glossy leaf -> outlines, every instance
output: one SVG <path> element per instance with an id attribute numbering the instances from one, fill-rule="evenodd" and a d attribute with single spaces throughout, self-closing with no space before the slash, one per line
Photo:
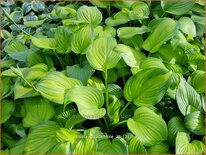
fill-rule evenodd
<path id="1" fill-rule="evenodd" d="M 168 125 L 168 141 L 171 145 L 175 145 L 175 140 L 178 132 L 187 132 L 187 131 L 184 126 L 183 122 L 184 121 L 180 119 L 182 118 L 175 116 L 177 117 L 173 117 L 169 120 Z"/>
<path id="2" fill-rule="evenodd" d="M 69 53 L 71 50 L 71 44 L 70 46 L 71 42 L 72 32 L 69 28 L 65 27 L 58 27 L 56 30 L 55 35 L 56 49 L 57 49 L 56 51 L 61 54 Z"/>
<path id="3" fill-rule="evenodd" d="M 186 34 L 192 37 L 196 37 L 196 28 L 194 23 L 190 18 L 186 17 L 181 17 L 178 21 L 180 27 L 180 31 L 181 30 Z"/>
<path id="4" fill-rule="evenodd" d="M 133 137 L 130 141 L 128 146 L 129 150 L 129 153 L 132 154 L 147 154 L 147 151 L 143 144 L 141 143 L 137 136 Z"/>
<path id="5" fill-rule="evenodd" d="M 71 48 L 74 53 L 79 54 L 86 54 L 87 49 L 89 46 L 92 40 L 91 37 L 92 39 L 92 32 L 91 28 L 92 30 L 91 26 L 87 26 L 83 27 L 74 33 L 72 39 L 71 44 Z"/>
<path id="6" fill-rule="evenodd" d="M 148 69 L 140 71 L 129 79 L 126 84 L 124 90 L 124 94 L 125 98 L 129 101 L 133 101 L 137 106 L 148 106 L 153 105 L 159 102 L 165 94 L 171 83 L 171 72 L 158 68 L 150 68 L 152 69 Z"/>
<path id="7" fill-rule="evenodd" d="M 193 111 L 197 110 L 201 110 L 202 105 L 201 102 L 200 96 L 186 81 L 182 80 L 181 81 L 177 89 L 176 100 L 177 100 L 177 104 L 179 108 L 179 109 L 184 116 L 192 112 Z"/>
<path id="8" fill-rule="evenodd" d="M 123 44 L 118 44 L 115 48 L 114 50 L 117 51 L 124 60 L 127 65 L 131 67 L 138 67 L 140 62 L 146 57 L 145 54 L 138 50 L 132 48 Z"/>
<path id="9" fill-rule="evenodd" d="M 101 22 L 103 17 L 102 16 L 101 12 L 96 8 L 98 7 L 87 6 L 83 5 L 85 6 L 81 6 L 77 11 L 77 19 L 83 22 L 91 25 L 95 27 L 96 26 Z"/>
<path id="10" fill-rule="evenodd" d="M 56 42 L 54 38 L 39 37 L 35 37 L 31 36 L 31 40 L 34 45 L 40 48 L 51 49 L 56 49 Z"/>
<path id="11" fill-rule="evenodd" d="M 176 142 L 175 151 L 176 149 L 176 154 L 202 154 L 204 150 L 204 145 L 201 141 L 195 140 L 194 139 L 191 143 L 190 140 L 190 139 L 189 135 L 184 132 L 179 132 L 177 135 Z"/>
<path id="12" fill-rule="evenodd" d="M 51 150 L 50 152 L 49 150 L 49 154 L 72 154 L 72 152 L 71 143 L 69 142 L 59 142 L 61 143 L 57 143 Z"/>
<path id="13" fill-rule="evenodd" d="M 148 151 L 148 154 L 169 154 L 169 146 L 168 145 L 164 143 L 161 143 L 150 147 L 147 151 Z"/>
<path id="14" fill-rule="evenodd" d="M 53 102 L 60 104 L 63 104 L 64 100 L 64 95 L 66 90 L 71 88 L 75 86 L 76 85 L 81 85 L 81 82 L 78 80 L 73 78 L 69 78 L 64 75 L 63 73 L 59 72 L 51 72 L 46 76 L 44 77 L 37 83 L 36 88 L 42 96 Z"/>
<path id="15" fill-rule="evenodd" d="M 198 135 L 204 135 L 205 133 L 205 129 L 204 116 L 200 111 L 196 111 L 194 112 L 193 112 L 186 116 L 184 120 L 185 127 L 191 132 L 192 132 Z"/>
<path id="16" fill-rule="evenodd" d="M 49 101 L 45 99 L 39 98 L 27 98 L 29 99 L 24 99 L 24 103 L 22 107 L 21 111 L 23 118 L 23 123 L 24 127 L 31 127 L 36 125 L 40 123 L 48 120 L 53 117 L 55 113 L 54 109 Z"/>
<path id="17" fill-rule="evenodd" d="M 203 71 L 198 70 L 194 72 L 193 72 L 188 79 L 188 83 L 199 93 L 203 93 L 205 90 L 205 79 L 204 81 L 205 77 L 205 72 Z"/>
<path id="18" fill-rule="evenodd" d="M 49 150 L 49 149 L 53 148 L 56 143 L 56 139 L 55 137 L 56 131 L 60 128 L 58 124 L 55 122 L 53 122 L 49 121 L 34 127 L 30 130 L 30 132 L 26 141 L 25 148 L 25 153 L 30 154 L 44 154 L 48 152 Z"/>
<path id="19" fill-rule="evenodd" d="M 167 126 L 164 120 L 158 115 L 153 111 L 146 107 L 141 107 L 136 110 L 133 118 L 128 119 L 127 124 L 128 127 L 131 132 L 135 134 L 142 144 L 146 146 L 151 146 L 159 143 L 162 141 L 167 139 L 167 133 L 168 135 Z"/>
<path id="20" fill-rule="evenodd" d="M 120 59 L 120 58 L 119 54 L 114 51 L 114 48 L 117 44 L 116 40 L 113 38 L 97 38 L 93 43 L 88 49 L 87 54 L 86 52 L 87 59 L 93 68 L 101 71 L 105 71 L 108 69 L 110 69 L 116 66 L 116 65 Z"/>
<path id="21" fill-rule="evenodd" d="M 175 2 L 171 1 L 161 1 L 161 6 L 164 11 L 175 15 L 181 15 L 188 12 L 193 6 L 196 3 L 193 1 L 173 1 Z"/>
<path id="22" fill-rule="evenodd" d="M 77 105 L 79 113 L 84 117 L 88 119 L 97 119 L 102 117 L 106 114 L 106 110 L 103 108 L 102 107 L 104 103 L 104 97 L 102 92 L 96 88 L 85 86 L 77 86 L 73 88 L 66 92 L 64 104 L 65 106 L 70 103 L 75 102 Z"/>
<path id="23" fill-rule="evenodd" d="M 111 124 L 115 124 L 119 122 L 119 117 L 120 119 L 119 114 L 119 112 L 121 104 L 119 100 L 114 96 L 110 97 L 112 98 L 112 102 L 109 104 L 108 109 L 108 114 L 111 121 Z"/>
<path id="24" fill-rule="evenodd" d="M 144 41 L 143 46 L 144 49 L 152 53 L 157 52 L 160 47 L 161 47 L 163 43 L 169 40 L 175 35 L 177 27 L 177 22 L 172 19 L 168 18 L 164 18 L 155 28 L 146 40 Z M 163 30 L 165 31 L 162 31 Z"/>

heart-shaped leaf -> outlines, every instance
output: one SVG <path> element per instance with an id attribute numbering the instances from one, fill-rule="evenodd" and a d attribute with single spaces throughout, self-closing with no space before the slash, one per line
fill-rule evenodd
<path id="1" fill-rule="evenodd" d="M 175 153 L 178 154 L 202 154 L 204 151 L 204 145 L 201 141 L 195 140 L 194 139 L 191 143 L 190 140 L 190 139 L 189 135 L 184 132 L 179 132 L 177 135 L 176 140 Z"/>
<path id="2" fill-rule="evenodd" d="M 88 119 L 97 119 L 102 117 L 106 114 L 106 110 L 104 108 L 100 108 L 103 106 L 104 102 L 104 97 L 102 92 L 96 88 L 85 86 L 77 86 L 71 89 L 66 92 L 64 104 L 65 106 L 70 103 L 75 102 L 77 105 L 79 113 L 84 117 Z"/>
<path id="3" fill-rule="evenodd" d="M 181 17 L 178 21 L 179 27 L 180 25 L 180 30 L 184 31 L 183 32 L 191 37 L 196 37 L 196 28 L 194 23 L 190 18 L 186 17 Z"/>
<path id="4" fill-rule="evenodd" d="M 162 141 L 167 139 L 167 126 L 164 120 L 158 115 L 153 111 L 146 107 L 141 107 L 136 110 L 133 118 L 128 119 L 127 124 L 128 127 L 131 132 L 134 133 L 143 145 L 150 146 L 160 143 Z"/>
<path id="5" fill-rule="evenodd" d="M 119 54 L 114 51 L 114 48 L 117 44 L 116 40 L 113 38 L 100 38 L 96 39 L 90 47 L 89 47 L 86 55 L 88 60 L 92 67 L 96 69 L 101 71 L 105 71 L 108 69 L 110 69 L 116 66 L 116 65 L 120 59 L 120 58 Z"/>
<path id="6" fill-rule="evenodd" d="M 78 20 L 91 25 L 95 27 L 96 26 L 101 22 L 103 17 L 102 16 L 101 12 L 99 11 L 97 7 L 87 6 L 83 5 L 85 6 L 81 6 L 77 11 L 77 18 Z"/>
<path id="7" fill-rule="evenodd" d="M 129 101 L 133 101 L 137 106 L 148 106 L 153 105 L 159 102 L 162 98 L 166 92 L 169 87 L 171 83 L 171 72 L 158 68 L 152 68 L 143 70 L 140 71 L 129 79 L 126 84 L 124 90 L 124 94 L 125 98 Z"/>

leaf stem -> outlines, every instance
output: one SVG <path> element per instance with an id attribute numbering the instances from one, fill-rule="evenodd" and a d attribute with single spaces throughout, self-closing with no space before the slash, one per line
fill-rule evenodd
<path id="1" fill-rule="evenodd" d="M 122 109 L 119 114 L 121 117 L 122 114 L 129 105 L 130 105 L 131 101 L 129 101 Z"/>
<path id="2" fill-rule="evenodd" d="M 108 16 L 110 17 L 111 15 L 111 8 L 110 1 L 107 7 Z"/>
<path id="3" fill-rule="evenodd" d="M 64 64 L 62 63 L 62 59 L 60 58 L 56 52 L 55 50 L 54 53 L 58 60 L 60 64 L 62 70 L 63 68 L 64 70 Z"/>
<path id="4" fill-rule="evenodd" d="M 82 57 L 81 53 L 79 59 L 80 67 L 82 67 Z"/>
<path id="5" fill-rule="evenodd" d="M 105 73 L 105 95 L 106 101 L 106 105 L 107 115 L 108 113 L 109 102 L 108 91 L 108 73 L 106 68 Z"/>

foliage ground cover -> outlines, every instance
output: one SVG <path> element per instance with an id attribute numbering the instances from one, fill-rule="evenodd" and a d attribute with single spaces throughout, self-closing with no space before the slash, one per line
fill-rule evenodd
<path id="1" fill-rule="evenodd" d="M 1 2 L 2 15 L 1 30 L 1 43 L 2 47 L 1 60 L 1 153 L 8 154 L 205 154 L 205 148 L 205 60 L 204 51 L 205 42 L 204 38 L 205 22 L 205 3 L 201 1 L 163 1 L 75 1 L 55 2 L 49 1 L 45 2 L 37 1 L 15 2 L 11 1 Z"/>

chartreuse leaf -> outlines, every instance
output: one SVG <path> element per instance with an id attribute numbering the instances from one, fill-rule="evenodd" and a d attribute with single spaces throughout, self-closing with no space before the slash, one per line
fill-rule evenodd
<path id="1" fill-rule="evenodd" d="M 116 40 L 113 38 L 97 38 L 88 49 L 87 54 L 86 52 L 87 59 L 93 68 L 97 69 L 95 70 L 105 71 L 108 69 L 110 69 L 116 66 L 116 65 L 120 59 L 120 58 L 119 54 L 114 51 L 114 49 L 117 44 Z"/>
<path id="2" fill-rule="evenodd" d="M 146 58 L 145 59 L 141 61 L 140 66 L 139 64 L 140 69 L 157 68 L 161 68 L 167 70 L 167 69 L 163 63 L 164 62 L 160 59 L 152 57 L 148 57 Z"/>
<path id="3" fill-rule="evenodd" d="M 54 109 L 49 101 L 45 99 L 38 97 L 40 98 L 35 97 L 37 98 L 32 98 L 24 99 L 24 103 L 22 107 L 21 111 L 23 118 L 23 126 L 26 127 L 31 127 L 36 125 L 40 123 L 48 120 L 53 117 L 55 113 Z"/>
<path id="4" fill-rule="evenodd" d="M 106 25 L 111 26 L 115 26 L 127 23 L 129 20 L 128 16 L 120 11 L 121 12 L 117 12 L 113 17 L 108 17 L 105 21 Z"/>
<path id="5" fill-rule="evenodd" d="M 94 1 L 90 0 L 90 3 L 100 8 L 107 8 L 110 2 L 106 1 Z"/>
<path id="6" fill-rule="evenodd" d="M 175 15 L 181 15 L 186 13 L 192 8 L 195 3 L 194 1 L 181 1 L 183 0 L 179 1 L 167 1 L 163 0 L 165 1 L 161 1 L 161 6 L 164 11 Z"/>
<path id="7" fill-rule="evenodd" d="M 147 32 L 150 32 L 150 29 L 145 26 L 141 26 L 143 27 L 122 27 L 118 29 L 117 30 L 117 34 L 119 38 L 122 38 L 127 39 L 132 37 L 138 34 L 143 34 Z"/>
<path id="8" fill-rule="evenodd" d="M 73 34 L 71 42 L 71 48 L 74 53 L 79 54 L 86 54 L 87 49 L 89 46 L 92 40 L 91 41 L 92 36 L 92 32 L 91 28 L 92 30 L 91 26 L 85 26 L 78 30 L 74 33 Z"/>
<path id="9" fill-rule="evenodd" d="M 48 38 L 40 36 L 35 36 L 37 37 L 31 36 L 31 40 L 34 45 L 40 48 L 51 49 L 56 49 L 56 40 L 53 38 Z"/>
<path id="10" fill-rule="evenodd" d="M 117 98 L 121 98 L 123 95 L 122 88 L 119 86 L 115 84 L 108 84 L 108 91 L 109 95 L 113 95 L 117 97 Z"/>
<path id="11" fill-rule="evenodd" d="M 56 131 L 60 129 L 59 125 L 55 122 L 48 121 L 38 125 L 32 128 L 31 129 L 28 135 L 28 138 L 27 138 L 24 151 L 28 154 L 46 154 L 49 150 L 50 149 L 54 147 L 57 142 L 56 139 L 55 134 L 56 136 Z"/>
<path id="12" fill-rule="evenodd" d="M 137 136 L 137 137 L 143 145 L 147 146 L 151 146 L 159 143 L 167 139 L 167 133 L 168 135 L 167 126 L 164 120 L 157 114 L 153 111 L 146 107 L 140 107 L 135 111 L 134 116 L 133 118 L 128 119 L 127 124 L 128 127 L 131 132 Z"/>
<path id="13" fill-rule="evenodd" d="M 192 112 L 193 111 L 200 110 L 202 109 L 202 105 L 200 96 L 183 78 L 180 82 L 179 87 L 178 85 L 176 97 L 178 107 L 181 112 L 184 116 Z"/>
<path id="14" fill-rule="evenodd" d="M 60 142 L 58 143 L 50 150 L 48 154 L 72 154 L 72 150 L 71 143 L 69 142 Z"/>
<path id="15" fill-rule="evenodd" d="M 63 54 L 68 53 L 71 51 L 71 42 L 72 32 L 70 28 L 62 26 L 63 27 L 58 27 L 56 30 L 55 35 L 56 49 L 57 53 Z"/>
<path id="16" fill-rule="evenodd" d="M 135 137 L 134 137 L 130 140 L 128 146 L 130 155 L 131 154 L 147 154 L 147 151 L 145 147 L 140 141 L 136 135 Z"/>
<path id="17" fill-rule="evenodd" d="M 98 128 L 90 128 L 92 129 L 85 130 L 84 133 L 84 137 L 80 139 L 76 145 L 75 145 L 73 153 L 76 154 L 96 154 L 97 152 L 97 138 L 95 137 L 100 137 L 101 135 L 100 129 Z"/>
<path id="18" fill-rule="evenodd" d="M 180 117 L 174 116 L 176 117 L 173 117 L 169 120 L 168 125 L 168 141 L 171 145 L 175 145 L 175 140 L 178 132 L 187 132 L 187 131 L 184 126 L 183 122 Z"/>
<path id="19" fill-rule="evenodd" d="M 153 105 L 159 102 L 165 94 L 171 83 L 171 75 L 172 75 L 170 71 L 165 70 L 158 68 L 152 68 L 143 70 L 140 71 L 129 79 L 126 84 L 124 90 L 124 95 L 127 100 L 131 102 L 133 101 L 137 106 L 148 106 Z"/>
<path id="20" fill-rule="evenodd" d="M 102 91 L 105 91 L 105 85 L 104 84 L 99 78 L 92 76 L 88 81 L 87 86 L 93 87 L 98 89 Z"/>
<path id="21" fill-rule="evenodd" d="M 112 142 L 109 141 L 111 140 L 106 139 L 100 140 L 98 143 L 98 153 L 103 154 L 128 154 L 128 150 L 127 145 L 126 147 L 122 139 L 118 138 L 116 138 L 112 140 Z"/>
<path id="22" fill-rule="evenodd" d="M 120 119 L 119 114 L 119 112 L 121 104 L 117 97 L 113 96 L 111 96 L 112 102 L 109 104 L 108 109 L 108 114 L 111 121 L 111 124 L 115 124 L 119 122 L 119 117 Z"/>
<path id="23" fill-rule="evenodd" d="M 199 93 L 203 93 L 205 90 L 205 72 L 200 70 L 196 70 L 198 71 L 195 71 L 190 75 L 188 79 L 188 83 Z"/>
<path id="24" fill-rule="evenodd" d="M 131 67 L 138 67 L 140 62 L 145 58 L 146 58 L 145 54 L 140 51 L 130 47 L 123 44 L 118 44 L 115 48 L 114 50 L 117 51 L 124 60 L 127 65 Z"/>
<path id="25" fill-rule="evenodd" d="M 102 92 L 96 88 L 85 86 L 77 86 L 67 91 L 65 96 L 64 105 L 65 106 L 70 103 L 75 102 L 77 105 L 79 113 L 84 117 L 88 119 L 97 119 L 102 117 L 106 114 L 106 110 L 104 108 L 100 108 L 102 107 L 104 103 L 104 99 L 103 92 Z"/>
<path id="26" fill-rule="evenodd" d="M 190 18 L 186 17 L 181 17 L 178 21 L 179 27 L 180 25 L 180 30 L 181 30 L 186 34 L 190 36 L 188 37 L 196 37 L 196 28 L 194 23 Z"/>
<path id="27" fill-rule="evenodd" d="M 116 35 L 116 29 L 110 26 L 98 26 L 94 29 L 95 37 L 95 38 L 108 37 L 115 37 Z"/>
<path id="28" fill-rule="evenodd" d="M 97 7 L 87 6 L 83 5 L 85 6 L 81 6 L 77 11 L 77 18 L 78 20 L 91 25 L 92 26 L 96 27 L 97 25 L 101 23 L 102 19 L 103 18 L 101 13 L 98 9 Z"/>
<path id="29" fill-rule="evenodd" d="M 169 154 L 169 146 L 168 145 L 164 143 L 159 143 L 161 144 L 157 144 L 153 146 L 152 146 L 147 150 L 148 152 L 148 154 Z"/>
<path id="30" fill-rule="evenodd" d="M 177 135 L 176 139 L 175 152 L 177 154 L 202 154 L 204 151 L 204 145 L 201 141 L 195 140 L 194 139 L 191 143 L 190 140 L 190 138 L 188 134 L 184 132 L 179 132 Z"/>
<path id="31" fill-rule="evenodd" d="M 15 103 L 13 101 L 9 100 L 3 100 L 1 104 L 1 123 L 5 123 L 11 116 L 15 109 Z"/>
<path id="32" fill-rule="evenodd" d="M 60 129 L 56 131 L 56 140 L 59 142 L 64 142 L 66 141 L 72 143 L 70 144 L 77 142 L 78 139 L 76 138 L 79 136 L 81 136 L 81 132 L 80 134 L 78 131 L 66 129 L 67 128 L 60 128 Z"/>
<path id="33" fill-rule="evenodd" d="M 80 81 L 76 79 L 72 78 L 70 78 L 66 77 L 63 73 L 59 72 L 52 72 L 50 73 L 44 77 L 37 83 L 36 88 L 42 96 L 53 102 L 60 104 L 63 104 L 64 100 L 64 98 L 65 90 L 69 89 L 75 86 L 76 85 L 82 85 Z"/>
<path id="34" fill-rule="evenodd" d="M 185 127 L 191 132 L 192 132 L 198 135 L 204 135 L 205 133 L 205 129 L 204 116 L 200 111 L 197 111 L 193 112 L 188 115 L 187 114 L 184 120 Z"/>
<path id="35" fill-rule="evenodd" d="M 152 53 L 157 52 L 158 50 L 162 45 L 162 44 L 170 39 L 175 35 L 177 28 L 177 22 L 170 18 L 163 18 L 161 22 L 157 25 L 156 26 L 155 28 L 146 40 L 144 41 L 143 46 L 144 49 Z"/>

